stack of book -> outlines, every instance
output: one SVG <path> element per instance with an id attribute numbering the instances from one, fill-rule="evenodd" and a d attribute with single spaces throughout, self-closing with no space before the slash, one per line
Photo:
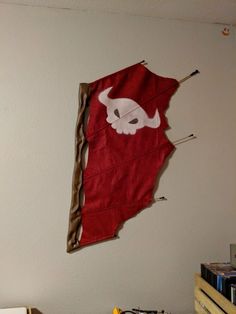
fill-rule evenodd
<path id="1" fill-rule="evenodd" d="M 230 263 L 205 263 L 201 264 L 201 276 L 218 291 L 222 294 L 234 304 L 236 304 L 235 290 L 236 284 L 236 269 L 234 269 Z"/>

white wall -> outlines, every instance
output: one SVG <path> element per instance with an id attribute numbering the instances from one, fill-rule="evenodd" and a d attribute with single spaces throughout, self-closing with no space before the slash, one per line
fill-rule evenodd
<path id="1" fill-rule="evenodd" d="M 145 308 L 163 308 L 174 313 L 188 314 L 193 312 L 193 274 L 200 270 L 200 262 L 229 260 L 229 243 L 236 241 L 235 221 L 236 151 L 236 107 L 235 103 L 236 77 L 236 37 L 233 32 L 228 38 L 221 35 L 222 26 L 161 20 L 153 18 L 89 12 L 82 12 L 1 5 L 0 10 L 0 186 L 0 306 L 32 304 L 45 314 L 109 314 L 115 304 L 126 309 L 136 305 Z M 74 132 L 77 110 L 77 95 L 79 82 L 89 82 L 137 62 L 146 59 L 151 70 L 161 75 L 180 78 L 198 68 L 201 74 L 184 83 L 172 99 L 167 115 L 172 129 L 168 131 L 169 139 L 174 140 L 192 133 L 197 135 L 197 140 L 179 145 L 161 179 L 156 197 L 165 195 L 169 201 L 157 203 L 126 223 L 120 234 L 120 239 L 99 244 L 70 255 L 65 252 L 65 247 L 71 191 L 71 181 L 74 159 Z"/>

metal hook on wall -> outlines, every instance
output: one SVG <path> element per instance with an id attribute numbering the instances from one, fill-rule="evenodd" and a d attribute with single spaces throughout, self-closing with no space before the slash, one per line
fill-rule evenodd
<path id="1" fill-rule="evenodd" d="M 155 201 L 167 201 L 167 198 L 164 196 L 156 198 L 155 197 Z"/>
<path id="2" fill-rule="evenodd" d="M 140 63 L 143 65 L 148 65 L 148 63 L 144 60 L 143 59 Z"/>

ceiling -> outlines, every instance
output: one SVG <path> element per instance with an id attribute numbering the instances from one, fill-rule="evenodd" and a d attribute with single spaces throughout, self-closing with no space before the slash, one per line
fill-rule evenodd
<path id="1" fill-rule="evenodd" d="M 0 0 L 0 3 L 15 5 L 24 5 L 38 7 L 58 8 L 62 9 L 98 11 L 136 15 L 155 17 L 167 19 L 177 19 L 187 21 L 210 23 L 217 23 L 231 25 L 236 25 L 236 0 Z"/>

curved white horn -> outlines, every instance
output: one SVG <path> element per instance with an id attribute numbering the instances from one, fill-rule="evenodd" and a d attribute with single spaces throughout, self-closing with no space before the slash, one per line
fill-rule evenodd
<path id="1" fill-rule="evenodd" d="M 153 118 L 147 118 L 146 121 L 146 126 L 153 128 L 156 128 L 160 126 L 161 122 L 158 110 L 157 108 L 155 114 Z"/>
<path id="2" fill-rule="evenodd" d="M 109 93 L 112 88 L 113 87 L 110 87 L 106 89 L 100 93 L 98 97 L 99 101 L 107 107 L 108 106 L 109 106 L 111 100 L 108 96 Z"/>

